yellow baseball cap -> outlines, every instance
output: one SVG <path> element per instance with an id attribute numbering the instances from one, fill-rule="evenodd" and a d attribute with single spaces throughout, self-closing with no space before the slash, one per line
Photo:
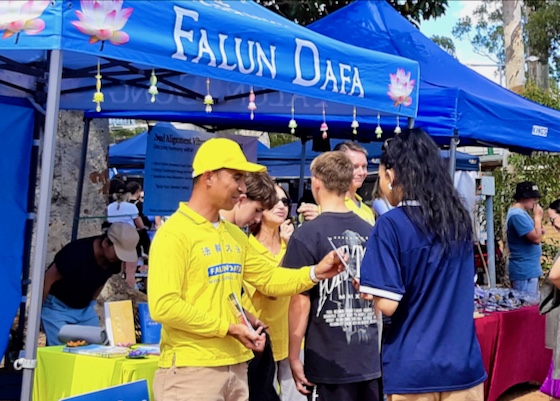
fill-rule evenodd
<path id="1" fill-rule="evenodd" d="M 232 140 L 225 138 L 212 138 L 203 143 L 198 150 L 193 161 L 193 178 L 198 176 L 207 171 L 214 171 L 224 168 L 248 172 L 262 172 L 266 171 L 266 167 L 252 162 L 248 162 L 238 143 Z"/>

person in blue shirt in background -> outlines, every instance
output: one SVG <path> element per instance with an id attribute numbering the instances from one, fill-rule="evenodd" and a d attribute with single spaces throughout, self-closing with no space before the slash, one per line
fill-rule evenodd
<path id="1" fill-rule="evenodd" d="M 537 203 L 541 196 L 536 183 L 525 181 L 517 184 L 515 193 L 513 197 L 515 202 L 508 211 L 506 220 L 508 247 L 510 251 L 508 269 L 512 288 L 538 295 L 538 284 L 539 278 L 542 274 L 541 261 L 542 250 L 541 242 L 544 231 L 542 227 L 543 208 Z M 528 214 L 529 210 L 533 210 L 533 218 Z"/>
<path id="2" fill-rule="evenodd" d="M 385 143 L 379 169 L 380 191 L 395 208 L 380 216 L 369 237 L 361 267 L 360 290 L 364 299 L 373 299 L 375 307 L 393 319 L 384 340 L 382 354 L 384 391 L 389 401 L 431 400 L 484 401 L 483 384 L 486 378 L 473 318 L 474 306 L 473 264 L 473 234 L 471 218 L 454 187 L 437 146 L 427 134 L 417 129 L 407 130 Z"/>

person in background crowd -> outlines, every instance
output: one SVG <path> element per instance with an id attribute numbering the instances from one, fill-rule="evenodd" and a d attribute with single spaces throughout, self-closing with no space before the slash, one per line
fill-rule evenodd
<path id="1" fill-rule="evenodd" d="M 333 151 L 342 151 L 351 161 L 354 167 L 353 181 L 345 197 L 345 203 L 347 207 L 371 225 L 375 224 L 375 218 L 372 209 L 367 205 L 362 202 L 362 198 L 357 194 L 357 190 L 362 187 L 363 183 L 367 177 L 368 172 L 367 169 L 368 163 L 367 158 L 368 154 L 366 149 L 357 143 L 352 141 L 346 141 L 336 145 Z M 304 203 L 298 209 L 298 213 L 302 214 L 306 220 L 311 220 L 319 214 L 319 210 L 316 204 L 308 203 Z"/>
<path id="2" fill-rule="evenodd" d="M 57 254 L 45 274 L 43 294 L 42 322 L 47 338 L 47 345 L 59 345 L 58 333 L 63 325 L 68 324 L 99 326 L 99 319 L 94 309 L 95 301 L 110 276 L 121 272 L 121 262 L 135 262 L 137 258 L 136 251 L 136 245 L 138 241 L 138 233 L 132 226 L 122 223 L 114 223 L 108 229 L 107 233 L 103 235 L 75 240 L 63 247 Z"/>
<path id="3" fill-rule="evenodd" d="M 542 225 L 543 209 L 538 203 L 540 196 L 537 185 L 532 182 L 526 181 L 517 184 L 515 193 L 513 197 L 515 202 L 508 211 L 506 219 L 508 248 L 510 252 L 508 266 L 509 276 L 513 289 L 538 294 L 538 279 L 543 274 L 540 262 L 542 253 L 541 242 L 544 232 Z M 533 213 L 533 218 L 528 214 L 531 209 Z"/>
<path id="4" fill-rule="evenodd" d="M 129 202 L 133 204 L 137 207 L 139 216 L 140 216 L 144 224 L 144 227 L 149 230 L 153 224 L 150 220 L 143 212 L 143 207 L 144 199 L 143 201 L 144 193 L 142 187 L 137 181 L 131 181 L 126 184 L 126 189 L 129 194 Z"/>
<path id="5" fill-rule="evenodd" d="M 285 401 L 306 400 L 296 389 L 293 381 L 288 359 L 288 311 L 291 297 L 269 297 L 261 293 L 248 283 L 244 283 L 244 293 L 242 297 L 242 305 L 247 310 L 263 321 L 268 328 L 273 355 L 273 360 L 276 364 L 276 372 L 273 376 L 274 382 L 271 387 L 280 389 L 280 400 Z M 261 222 L 251 228 L 252 234 L 248 240 L 256 250 L 268 258 L 279 267 L 284 256 L 288 242 L 294 230 L 294 227 L 288 217 L 291 202 L 287 194 L 281 186 L 275 185 L 278 202 L 273 207 L 264 211 Z M 249 388 L 251 394 L 252 379 L 250 374 L 249 379 Z"/>
<path id="6" fill-rule="evenodd" d="M 384 144 L 379 170 L 379 189 L 395 208 L 379 217 L 367 243 L 365 255 L 361 264 L 360 291 L 364 298 L 374 300 L 375 307 L 393 319 L 383 343 L 383 385 L 389 401 L 426 400 L 457 400 L 484 401 L 483 383 L 486 379 L 480 347 L 476 335 L 473 317 L 473 235 L 471 218 L 454 187 L 443 161 L 439 156 L 439 148 L 426 133 L 418 129 L 406 130 Z"/>
<path id="7" fill-rule="evenodd" d="M 378 179 L 372 192 L 372 194 L 374 199 L 372 203 L 372 208 L 375 214 L 376 218 L 382 215 L 393 208 L 393 207 L 389 202 L 383 195 L 379 189 L 379 179 Z"/>
<path id="8" fill-rule="evenodd" d="M 144 260 L 148 255 L 151 244 L 151 240 L 148 234 L 148 231 L 152 224 L 148 218 L 143 212 L 143 193 L 141 185 L 135 181 L 130 181 L 126 187 L 129 194 L 129 202 L 136 206 L 138 210 L 138 214 L 142 221 L 144 228 L 139 230 L 140 240 L 137 247 L 137 251 L 139 258 L 139 265 L 142 266 Z"/>
<path id="9" fill-rule="evenodd" d="M 233 401 L 246 401 L 248 397 L 247 363 L 253 356 L 252 351 L 262 351 L 265 339 L 261 326 L 254 329 L 240 322 L 238 309 L 232 310 L 232 298 L 240 298 L 243 280 L 267 296 L 288 296 L 308 289 L 321 280 L 329 278 L 344 270 L 344 265 L 335 251 L 331 252 L 315 266 L 294 270 L 277 268 L 249 244 L 247 235 L 236 226 L 221 218 L 220 210 L 231 210 L 246 190 L 245 172 L 263 172 L 266 167 L 248 162 L 237 143 L 225 138 L 214 138 L 202 143 L 193 160 L 193 189 L 189 203 L 180 203 L 179 208 L 157 232 L 151 248 L 148 300 L 151 318 L 162 323 L 161 356 L 153 387 L 156 400 L 214 401 L 218 399 Z"/>
<path id="10" fill-rule="evenodd" d="M 560 329 L 560 253 L 556 254 L 552 267 L 544 281 L 541 289 L 539 310 L 540 314 L 546 314 L 546 329 L 545 344 L 546 348 L 553 350 L 551 367 L 548 376 L 543 383 L 540 391 L 551 396 L 553 400 L 558 400 L 560 395 L 560 379 L 554 379 L 560 377 L 560 339 L 558 336 Z M 553 228 L 560 233 L 560 198 L 550 204 L 548 210 L 548 217 Z"/>
<path id="11" fill-rule="evenodd" d="M 265 171 L 264 173 L 249 173 L 245 178 L 246 193 L 240 195 L 234 207 L 230 210 L 224 210 L 220 211 L 220 215 L 232 223 L 248 232 L 248 227 L 261 221 L 263 210 L 272 208 L 276 202 L 275 182 Z"/>
<path id="12" fill-rule="evenodd" d="M 380 399 L 379 382 L 381 371 L 378 341 L 379 335 L 375 317 L 371 312 L 371 302 L 361 300 L 352 282 L 357 278 L 366 240 L 373 226 L 350 210 L 345 199 L 353 181 L 355 169 L 351 160 L 341 151 L 325 152 L 313 160 L 311 167 L 311 183 L 313 194 L 321 209 L 321 214 L 296 230 L 288 245 L 283 265 L 296 268 L 302 264 L 314 264 L 335 247 L 345 249 L 349 257 L 347 271 L 306 292 L 292 297 L 289 312 L 289 359 L 295 385 L 301 394 L 308 395 L 309 400 L 336 401 L 376 401 Z M 305 336 L 304 363 L 300 360 L 300 349 Z"/>
<path id="13" fill-rule="evenodd" d="M 138 208 L 133 204 L 128 202 L 130 194 L 127 190 L 126 185 L 123 183 L 115 180 L 113 196 L 114 201 L 107 206 L 107 222 L 110 224 L 119 222 L 130 225 L 138 230 L 145 230 L 144 224 L 139 214 Z M 125 262 L 124 265 L 125 278 L 127 285 L 131 288 L 135 288 L 136 280 L 135 276 L 138 262 L 138 258 L 133 262 Z"/>

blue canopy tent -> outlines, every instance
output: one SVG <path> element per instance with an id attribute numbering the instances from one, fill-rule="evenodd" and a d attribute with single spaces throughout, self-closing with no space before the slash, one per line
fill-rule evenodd
<path id="1" fill-rule="evenodd" d="M 302 148 L 300 142 L 293 142 L 285 145 L 272 148 L 268 148 L 259 142 L 258 155 L 258 162 L 266 166 L 270 175 L 276 178 L 300 178 L 300 164 Z M 479 157 L 460 152 L 456 152 L 456 170 L 467 171 L 479 171 L 479 162 Z M 370 143 L 360 143 L 368 152 L 368 156 L 370 167 L 377 169 L 379 159 L 382 152 L 382 143 L 376 142 Z M 305 153 L 305 178 L 310 178 L 310 165 L 312 160 L 321 153 L 313 151 L 311 143 L 307 141 Z M 441 156 L 445 159 L 449 159 L 449 151 L 445 150 L 441 150 Z M 344 140 L 331 140 L 331 144 L 334 148 L 335 145 Z"/>
<path id="2" fill-rule="evenodd" d="M 294 142 L 273 148 L 269 148 L 258 142 L 258 162 L 267 166 L 269 174 L 274 177 L 291 178 L 299 178 L 302 147 L 300 142 Z M 147 131 L 109 147 L 109 166 L 117 168 L 120 173 L 133 172 L 139 174 L 143 173 L 148 135 Z M 456 170 L 467 171 L 478 171 L 480 166 L 479 157 L 457 151 L 456 156 Z M 370 165 L 376 167 L 382 152 L 382 143 L 378 142 L 360 143 L 368 152 Z M 311 142 L 305 142 L 305 178 L 310 177 L 309 167 L 311 162 L 320 152 L 313 151 Z M 441 150 L 441 156 L 445 159 L 449 159 L 449 150 Z M 330 141 L 332 148 L 344 140 L 340 139 L 334 139 Z"/>
<path id="3" fill-rule="evenodd" d="M 130 168 L 143 169 L 145 161 L 148 138 L 148 131 L 143 132 L 138 134 L 131 138 L 110 146 L 108 153 L 108 157 L 109 167 L 124 168 Z"/>
<path id="4" fill-rule="evenodd" d="M 250 1 L 225 2 L 191 1 L 81 1 L 73 0 L 37 1 L 0 3 L 2 38 L 0 42 L 0 95 L 28 98 L 45 112 L 45 127 L 42 146 L 42 161 L 37 214 L 36 245 L 32 268 L 33 274 L 25 355 L 18 363 L 24 368 L 22 400 L 30 400 L 45 265 L 55 147 L 59 108 L 90 110 L 94 105 L 92 97 L 103 110 L 209 110 L 250 114 L 248 108 L 254 94 L 259 100 L 258 107 L 262 112 L 288 114 L 293 99 L 302 102 L 298 109 L 307 114 L 321 114 L 324 108 L 350 117 L 356 105 L 358 115 L 373 114 L 398 115 L 408 119 L 416 116 L 418 92 L 415 88 L 406 89 L 407 107 L 399 107 L 386 94 L 391 75 L 402 69 L 407 75 L 407 82 L 418 81 L 418 63 L 399 57 L 386 55 L 339 43 L 291 22 Z M 81 171 L 85 162 L 88 130 L 86 122 Z M 403 87 L 394 87 L 395 94 L 403 93 Z M 81 194 L 82 174 L 76 191 Z"/>
<path id="5" fill-rule="evenodd" d="M 3 195 L 0 199 L 0 209 L 3 213 L 3 228 L 0 232 L 0 259 L 2 263 L 0 269 L 2 277 L 0 281 L 0 303 L 2 311 L 0 315 L 0 332 L 7 335 L 0 335 L 0 351 L 2 356 L 8 344 L 8 335 L 19 307 L 26 308 L 20 304 L 22 293 L 22 279 L 25 284 L 28 277 L 23 267 L 29 260 L 29 254 L 25 252 L 31 238 L 30 233 L 32 226 L 31 213 L 33 212 L 34 186 L 22 185 L 30 180 L 35 184 L 32 172 L 36 165 L 32 164 L 33 132 L 35 112 L 33 107 L 27 100 L 7 98 L 0 96 L 0 119 L 3 123 L 0 127 L 0 137 L 3 141 L 0 150 L 0 180 L 2 187 Z M 23 335 L 23 325 L 20 324 L 19 336 Z M 0 388 L 7 388 L 12 386 L 0 384 Z"/>
<path id="6" fill-rule="evenodd" d="M 560 112 L 532 102 L 496 84 L 459 62 L 424 35 L 384 0 L 356 1 L 308 26 L 312 30 L 346 43 L 389 54 L 398 55 L 418 61 L 422 72 L 419 83 L 420 96 L 418 113 L 415 126 L 422 127 L 440 143 L 450 142 L 448 138 L 458 135 L 462 144 L 498 145 L 522 152 L 534 150 L 560 152 Z"/>

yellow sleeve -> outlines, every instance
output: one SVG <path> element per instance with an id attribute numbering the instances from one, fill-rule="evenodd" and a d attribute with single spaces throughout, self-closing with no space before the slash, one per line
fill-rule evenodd
<path id="1" fill-rule="evenodd" d="M 148 300 L 151 317 L 166 326 L 206 337 L 225 337 L 229 328 L 229 322 L 220 318 L 217 314 L 200 311 L 196 306 L 185 300 L 188 290 L 186 281 L 187 271 L 189 267 L 189 245 L 179 239 L 176 234 L 168 232 L 159 232 L 154 239 L 150 251 L 150 268 L 148 276 Z"/>
<path id="2" fill-rule="evenodd" d="M 244 281 L 243 284 L 243 293 L 241 301 L 243 307 L 258 318 L 260 318 L 260 313 L 258 313 L 253 303 L 253 299 L 257 292 L 256 288 Z"/>
<path id="3" fill-rule="evenodd" d="M 244 269 L 244 280 L 255 287 L 258 291 L 267 296 L 289 296 L 298 294 L 311 288 L 316 284 L 310 279 L 310 267 L 306 266 L 299 269 L 289 269 L 281 267 L 277 267 L 277 263 L 272 261 L 268 258 L 256 251 L 252 245 L 247 244 L 247 248 Z"/>

